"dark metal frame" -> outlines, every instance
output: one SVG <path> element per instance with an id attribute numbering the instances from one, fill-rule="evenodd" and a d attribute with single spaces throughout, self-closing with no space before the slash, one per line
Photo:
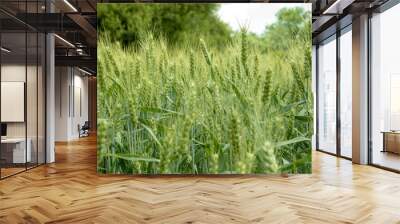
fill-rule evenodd
<path id="1" fill-rule="evenodd" d="M 42 70 L 44 76 L 42 78 L 42 82 L 44 82 L 44 100 L 43 98 L 44 115 L 43 119 L 44 125 L 44 146 L 43 154 L 44 159 L 43 163 L 39 163 L 39 123 L 39 78 L 39 68 L 38 70 L 39 62 L 39 33 L 42 33 L 25 23 L 22 23 L 25 25 L 25 29 L 23 33 L 25 34 L 25 68 L 24 101 L 24 109 L 25 131 L 25 169 L 3 177 L 1 171 L 1 166 L 0 169 L 0 180 L 5 179 L 34 168 L 38 167 L 47 163 L 47 33 L 43 33 L 44 34 L 44 42 L 41 43 L 44 44 L 44 51 L 41 52 L 45 55 L 42 55 L 44 61 L 44 67 Z M 36 35 L 36 95 L 37 102 L 36 115 L 36 140 L 37 144 L 36 151 L 36 163 L 32 166 L 28 167 L 27 156 L 27 146 L 28 148 L 27 140 L 28 136 L 27 113 L 27 80 L 28 67 L 27 69 L 28 61 L 28 30 L 33 30 Z M 25 0 L 25 10 L 27 13 L 27 0 Z M 0 53 L 0 69 L 1 67 L 2 57 Z M 38 12 L 38 6 L 39 0 L 36 0 L 37 5 L 36 7 Z M 1 44 L 1 40 L 2 32 L 0 32 L 0 46 Z M 1 68 L 0 70 L 0 83 L 1 81 Z M 0 145 L 0 157 L 1 155 L 1 143 Z M 0 94 L 0 100 L 1 98 L 1 92 Z M 1 114 L 0 119 L 1 121 Z M 47 6 L 46 9 L 47 12 Z"/>
<path id="2" fill-rule="evenodd" d="M 315 139 L 316 149 L 318 152 L 319 146 L 319 140 L 318 142 L 319 136 L 319 95 L 319 89 L 318 91 L 319 83 L 319 77 L 318 73 L 319 69 L 319 44 L 317 44 L 315 48 L 315 65 L 316 63 L 315 72 L 315 91 L 316 95 L 315 100 L 315 114 L 316 112 L 315 119 L 316 124 L 315 129 L 316 129 L 315 134 Z"/>
<path id="3" fill-rule="evenodd" d="M 371 80 L 372 76 L 371 75 L 372 67 L 371 63 L 372 51 L 372 44 L 371 39 L 372 41 L 371 25 L 372 13 L 368 11 L 368 18 L 367 43 L 368 48 L 367 59 L 368 66 L 367 73 L 367 83 L 368 87 L 367 92 L 368 92 L 367 99 L 367 104 L 368 109 L 367 114 L 367 118 L 368 122 L 367 127 L 368 138 L 367 136 L 368 145 L 368 149 L 367 162 L 372 165 L 372 156 L 373 152 L 372 143 L 372 95 L 371 97 L 372 91 L 372 84 Z"/>
<path id="4" fill-rule="evenodd" d="M 341 110 L 340 106 L 341 102 L 340 87 L 341 83 L 341 75 L 340 54 L 340 48 L 341 40 L 340 42 L 341 31 L 337 29 L 336 34 L 336 154 L 340 156 L 341 154 Z"/>

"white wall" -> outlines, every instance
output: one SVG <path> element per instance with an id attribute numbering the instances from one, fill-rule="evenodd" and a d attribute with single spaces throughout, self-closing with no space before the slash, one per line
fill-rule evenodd
<path id="1" fill-rule="evenodd" d="M 78 128 L 78 124 L 82 126 L 86 120 L 87 122 L 88 120 L 88 80 L 87 76 L 82 76 L 82 73 L 79 72 L 77 76 L 77 70 L 75 70 L 74 80 L 73 87 L 74 85 L 74 90 L 72 98 L 74 101 L 72 105 L 74 105 L 72 109 L 72 114 L 71 127 L 72 127 L 70 135 L 74 137 L 72 138 L 78 138 L 79 136 Z"/>
<path id="2" fill-rule="evenodd" d="M 65 67 L 56 67 L 55 70 L 55 128 L 55 141 L 64 141 L 68 140 L 69 126 L 68 122 L 69 112 L 69 102 L 68 104 L 69 96 L 68 96 L 70 81 L 69 68 Z"/>
<path id="3" fill-rule="evenodd" d="M 1 66 L 1 81 L 18 81 L 25 82 L 26 68 L 24 63 L 24 65 L 12 64 L 6 64 Z M 10 122 L 8 123 L 7 124 L 7 137 L 25 137 L 25 122 Z M 1 108 L 2 110 L 6 110 L 8 108 Z"/>
<path id="4" fill-rule="evenodd" d="M 36 67 L 32 66 L 28 66 L 17 64 L 3 64 L 1 67 L 1 76 L 2 74 L 1 81 L 4 82 L 14 82 L 14 81 L 27 83 L 25 79 L 26 73 L 27 70 L 29 74 L 36 73 Z M 25 130 L 26 122 L 7 122 L 7 133 L 8 137 L 25 137 Z M 36 88 L 34 89 L 28 88 L 28 91 L 27 95 L 28 97 L 27 101 L 28 105 L 34 100 L 30 99 L 33 98 L 36 100 Z M 36 113 L 28 113 L 28 122 L 36 121 Z M 28 80 L 30 84 L 36 85 L 36 81 Z M 37 105 L 35 100 L 35 105 L 29 105 L 35 107 L 35 109 Z M 33 124 L 29 124 L 28 127 L 29 128 L 33 126 Z M 7 110 L 7 108 L 0 108 L 3 110 Z M 30 92 L 31 89 L 34 92 Z M 35 127 L 36 130 L 36 124 Z M 29 132 L 28 135 L 29 138 Z M 32 111 L 27 111 L 30 112 Z"/>
<path id="5" fill-rule="evenodd" d="M 88 78 L 81 72 L 78 69 L 70 67 L 56 67 L 56 76 L 55 107 L 55 118 L 56 122 L 55 141 L 67 141 L 79 138 L 78 125 L 83 125 L 88 119 Z M 80 110 L 79 106 L 81 106 L 81 113 Z"/>
<path id="6" fill-rule="evenodd" d="M 45 142 L 44 138 L 45 132 L 44 128 L 45 124 L 44 111 L 44 98 L 45 100 L 44 91 L 45 93 L 43 80 L 44 76 L 41 65 L 38 67 L 30 65 L 12 63 L 14 64 L 4 64 L 1 66 L 2 82 L 22 82 L 26 83 L 26 108 L 23 106 L 20 112 L 24 113 L 26 109 L 27 118 L 26 121 L 18 122 L 7 122 L 7 137 L 12 138 L 24 138 L 25 134 L 29 140 L 30 138 L 32 153 L 32 161 L 36 162 L 36 158 L 38 158 L 40 163 L 45 163 L 44 158 Z M 11 108 L 4 107 L 0 109 L 4 111 L 13 110 Z M 13 113 L 13 111 L 8 111 L 8 113 Z M 3 95 L 2 98 L 7 97 Z"/>
<path id="7" fill-rule="evenodd" d="M 25 63 L 24 65 L 12 64 L 3 64 L 1 67 L 2 81 L 20 81 L 25 82 L 25 77 L 26 71 Z"/>

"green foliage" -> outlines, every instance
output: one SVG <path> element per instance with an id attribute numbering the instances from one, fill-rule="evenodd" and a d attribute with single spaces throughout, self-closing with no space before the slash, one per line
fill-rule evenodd
<path id="1" fill-rule="evenodd" d="M 219 20 L 217 13 L 219 5 L 215 4 L 142 4 L 138 3 L 134 4 L 122 4 L 111 3 L 107 4 L 98 4 L 98 26 L 100 35 L 109 35 L 112 41 L 118 41 L 125 45 L 134 44 L 138 44 L 141 36 L 145 36 L 150 29 L 156 35 L 163 36 L 169 44 L 181 44 L 185 42 L 191 43 L 194 39 L 198 40 L 199 36 L 208 41 L 210 44 L 221 47 L 226 44 L 226 39 L 229 38 L 232 32 L 228 25 Z"/>
<path id="2" fill-rule="evenodd" d="M 300 42 L 307 41 L 311 38 L 311 13 L 303 10 L 305 9 L 298 7 L 294 8 L 285 8 L 281 10 L 277 14 L 277 21 L 269 26 L 266 27 L 266 31 L 264 35 L 265 45 L 265 50 L 274 51 L 286 51 L 292 46 L 292 42 L 296 41 Z"/>
<path id="3" fill-rule="evenodd" d="M 174 173 L 197 174 L 220 173 L 311 173 L 311 166 L 312 104 L 311 81 L 311 39 L 301 38 L 285 43 L 286 50 L 278 49 L 266 51 L 258 46 L 261 40 L 255 41 L 254 35 L 243 31 L 224 39 L 223 49 L 210 43 L 208 38 L 189 39 L 187 44 L 173 45 L 164 35 L 158 36 L 153 33 L 140 34 L 140 40 L 132 46 L 125 46 L 105 36 L 100 36 L 98 47 L 98 145 L 98 172 L 103 173 L 142 174 L 167 174 Z"/>
<path id="4" fill-rule="evenodd" d="M 271 93 L 271 71 L 267 71 L 266 74 L 264 83 L 264 87 L 262 97 L 262 102 L 266 105 L 268 105 Z"/>

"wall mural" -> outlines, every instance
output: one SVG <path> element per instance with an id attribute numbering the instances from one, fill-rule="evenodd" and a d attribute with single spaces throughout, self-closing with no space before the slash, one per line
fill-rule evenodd
<path id="1" fill-rule="evenodd" d="M 313 98 L 311 88 L 311 4 L 268 4 L 264 3 L 234 4 L 133 4 L 98 4 L 98 24 L 99 28 L 98 57 L 98 172 L 102 174 L 230 174 L 311 173 L 311 137 L 313 133 Z"/>

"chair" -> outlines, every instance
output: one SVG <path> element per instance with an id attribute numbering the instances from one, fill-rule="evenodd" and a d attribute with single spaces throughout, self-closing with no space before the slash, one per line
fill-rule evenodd
<path id="1" fill-rule="evenodd" d="M 90 127 L 89 121 L 85 121 L 84 125 L 80 127 L 80 125 L 78 124 L 79 138 L 83 137 L 87 137 L 89 135 L 89 131 Z"/>

